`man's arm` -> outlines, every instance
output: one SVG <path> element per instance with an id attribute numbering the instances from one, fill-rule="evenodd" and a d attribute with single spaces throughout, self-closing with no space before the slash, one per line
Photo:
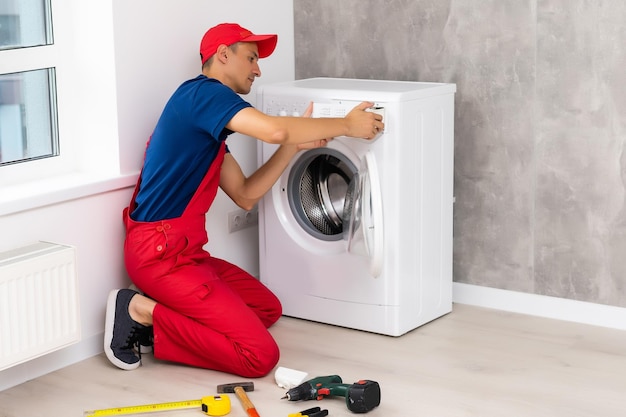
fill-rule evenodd
<path id="1" fill-rule="evenodd" d="M 269 160 L 249 177 L 245 176 L 235 158 L 229 153 L 226 154 L 221 168 L 220 181 L 220 186 L 225 193 L 240 207 L 246 210 L 250 210 L 263 196 L 273 185 L 280 176 L 293 157 L 298 151 L 298 147 L 294 145 L 284 145 L 279 147 Z"/>
<path id="2" fill-rule="evenodd" d="M 284 171 L 291 160 L 299 150 L 325 146 L 329 139 L 321 139 L 301 145 L 281 145 L 268 161 L 249 177 L 245 176 L 236 160 L 231 154 L 227 153 L 221 168 L 220 181 L 220 186 L 227 195 L 240 207 L 249 210 L 254 206 L 273 185 Z M 312 104 L 310 104 L 303 114 L 303 118 L 309 118 L 312 112 Z"/>
<path id="3" fill-rule="evenodd" d="M 271 116 L 265 114 L 251 107 L 239 111 L 230 121 L 226 127 L 231 130 L 256 138 L 265 142 L 276 144 L 296 145 L 338 136 L 371 139 L 375 137 L 379 131 L 383 130 L 384 126 L 381 115 L 365 111 L 366 109 L 372 107 L 374 103 L 364 102 L 358 105 L 343 118 L 318 118 Z"/>
<path id="4" fill-rule="evenodd" d="M 365 111 L 374 103 L 364 102 L 357 106 L 344 118 L 310 118 L 312 111 L 312 105 L 309 106 L 302 117 L 281 117 L 269 116 L 253 108 L 246 108 L 238 112 L 227 125 L 230 130 L 254 137 L 264 141 L 281 145 L 268 161 L 250 176 L 246 177 L 232 155 L 226 154 L 221 170 L 220 188 L 240 207 L 249 211 L 274 184 L 286 168 L 299 149 L 324 146 L 329 139 L 338 136 L 372 139 L 383 129 L 382 116 Z"/>

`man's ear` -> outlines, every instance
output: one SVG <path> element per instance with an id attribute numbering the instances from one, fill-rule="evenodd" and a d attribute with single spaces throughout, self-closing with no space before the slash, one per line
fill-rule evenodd
<path id="1" fill-rule="evenodd" d="M 229 51 L 231 50 L 224 44 L 222 44 L 218 46 L 218 47 L 215 55 L 218 60 L 223 63 L 227 62 Z"/>

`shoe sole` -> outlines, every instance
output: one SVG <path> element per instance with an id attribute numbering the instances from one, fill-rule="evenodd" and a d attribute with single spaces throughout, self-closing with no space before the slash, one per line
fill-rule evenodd
<path id="1" fill-rule="evenodd" d="M 151 346 L 141 345 L 140 343 L 139 347 L 140 353 L 143 354 L 148 354 L 153 352 L 153 347 Z"/>
<path id="2" fill-rule="evenodd" d="M 111 348 L 111 344 L 113 337 L 113 331 L 115 322 L 115 318 L 117 297 L 119 290 L 112 290 L 108 296 L 106 312 L 104 342 L 104 350 L 109 361 L 119 368 L 126 370 L 133 370 L 139 367 L 141 361 L 131 364 L 122 361 L 115 356 Z"/>

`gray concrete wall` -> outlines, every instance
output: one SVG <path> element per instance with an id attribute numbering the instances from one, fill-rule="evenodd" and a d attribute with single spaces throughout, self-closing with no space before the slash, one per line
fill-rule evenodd
<path id="1" fill-rule="evenodd" d="M 455 157 L 454 276 L 456 282 L 626 307 L 626 230 L 625 195 L 626 158 L 624 151 L 626 135 L 626 1 L 609 0 L 294 0 L 296 79 L 320 76 L 448 82 L 456 82 Z"/>

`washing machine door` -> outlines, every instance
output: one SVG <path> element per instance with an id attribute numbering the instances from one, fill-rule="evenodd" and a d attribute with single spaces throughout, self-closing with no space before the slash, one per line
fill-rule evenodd
<path id="1" fill-rule="evenodd" d="M 319 241 L 326 241 L 333 244 L 344 242 L 344 250 L 353 255 L 366 257 L 371 275 L 376 278 L 380 275 L 383 262 L 383 227 L 382 204 L 377 166 L 374 156 L 370 151 L 365 152 L 357 167 L 350 157 L 336 149 L 328 148 L 317 148 L 306 152 L 296 161 L 290 172 L 287 189 L 291 211 L 300 227 Z"/>
<path id="2" fill-rule="evenodd" d="M 349 185 L 345 200 L 343 212 L 344 218 L 343 238 L 347 243 L 347 250 L 353 254 L 368 257 L 370 265 L 370 272 L 373 277 L 380 276 L 383 264 L 383 217 L 382 196 L 380 188 L 380 180 L 374 155 L 368 151 L 362 161 L 361 167 L 353 177 Z"/>

